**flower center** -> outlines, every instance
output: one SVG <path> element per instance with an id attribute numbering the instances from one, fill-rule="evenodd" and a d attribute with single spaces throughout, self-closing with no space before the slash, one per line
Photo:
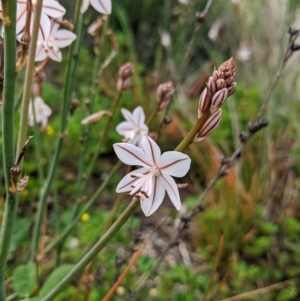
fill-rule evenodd
<path id="1" fill-rule="evenodd" d="M 135 197 L 144 200 L 145 198 L 149 198 L 152 194 L 155 188 L 155 181 L 156 181 L 155 177 L 159 176 L 161 173 L 159 168 L 155 165 L 153 165 L 148 172 L 144 174 L 140 174 L 138 173 L 134 175 L 132 175 L 132 177 L 137 179 L 133 182 L 132 188 L 133 188 L 131 192 L 130 191 L 130 195 L 135 195 Z"/>

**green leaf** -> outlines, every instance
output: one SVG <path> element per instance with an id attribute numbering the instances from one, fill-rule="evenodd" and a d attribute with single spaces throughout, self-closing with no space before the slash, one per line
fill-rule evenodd
<path id="1" fill-rule="evenodd" d="M 25 297 L 29 297 L 33 292 L 35 288 L 36 284 L 36 268 L 34 263 L 29 263 L 27 264 L 18 266 L 13 272 L 12 277 L 13 285 L 16 293 L 20 296 Z"/>
<path id="2" fill-rule="evenodd" d="M 40 297 L 42 297 L 46 295 L 63 279 L 71 270 L 74 266 L 75 265 L 66 264 L 64 265 L 62 265 L 53 271 L 47 279 L 40 291 L 39 296 Z"/>

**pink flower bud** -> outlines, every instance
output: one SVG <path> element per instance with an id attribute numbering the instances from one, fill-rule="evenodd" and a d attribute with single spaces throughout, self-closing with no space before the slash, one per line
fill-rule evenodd
<path id="1" fill-rule="evenodd" d="M 234 79 L 233 77 L 229 77 L 225 79 L 226 86 L 228 86 L 232 84 Z"/>
<path id="2" fill-rule="evenodd" d="M 212 99 L 212 111 L 214 111 L 222 105 L 226 100 L 228 95 L 228 91 L 227 88 L 223 88 L 215 93 Z"/>
<path id="3" fill-rule="evenodd" d="M 216 83 L 215 79 L 213 77 L 209 77 L 208 82 L 207 80 L 206 86 L 211 95 L 213 95 L 216 91 L 217 90 Z"/>
<path id="4" fill-rule="evenodd" d="M 222 114 L 222 111 L 223 110 L 219 109 L 218 110 L 211 114 L 211 115 L 199 132 L 195 138 L 194 141 L 200 141 L 202 140 L 209 135 L 217 128 L 220 123 Z"/>
<path id="5" fill-rule="evenodd" d="M 226 84 L 224 79 L 218 79 L 216 82 L 217 90 L 220 90 L 226 87 Z"/>
<path id="6" fill-rule="evenodd" d="M 131 81 L 130 78 L 126 79 L 118 78 L 117 83 L 117 90 L 119 93 L 123 93 L 129 89 Z"/>
<path id="7" fill-rule="evenodd" d="M 129 62 L 125 64 L 120 67 L 118 73 L 118 77 L 124 80 L 129 78 L 133 75 L 134 71 L 133 65 Z"/>
<path id="8" fill-rule="evenodd" d="M 199 105 L 199 110 L 203 113 L 208 110 L 211 104 L 211 102 L 212 98 L 207 89 L 208 88 L 205 88 L 200 96 Z M 199 119 L 199 115 L 198 113 L 198 117 Z"/>
<path id="9" fill-rule="evenodd" d="M 228 93 L 227 97 L 231 96 L 235 91 L 235 89 L 237 84 L 238 83 L 234 82 L 229 86 L 227 87 Z"/>
<path id="10" fill-rule="evenodd" d="M 158 110 L 160 111 L 166 108 L 170 102 L 175 90 L 174 89 L 172 82 L 168 82 L 159 85 L 156 92 L 156 99 L 158 103 Z"/>

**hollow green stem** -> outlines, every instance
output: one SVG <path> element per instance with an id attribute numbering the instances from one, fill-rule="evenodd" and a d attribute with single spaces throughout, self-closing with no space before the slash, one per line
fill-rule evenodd
<path id="1" fill-rule="evenodd" d="M 86 161 L 85 159 L 87 151 L 89 147 L 90 141 L 90 131 L 91 125 L 86 125 L 84 134 L 84 140 L 79 160 L 79 169 L 76 182 L 77 192 L 76 198 L 77 200 L 75 206 L 74 204 L 72 219 L 75 217 L 78 212 L 80 200 L 83 193 L 84 187 L 82 179 L 83 179 L 83 174 Z M 94 105 L 95 96 L 99 90 L 98 80 L 98 75 L 101 62 L 100 51 L 102 45 L 104 41 L 105 34 L 107 27 L 108 21 L 109 20 L 105 21 L 103 30 L 101 31 L 101 35 L 98 46 L 98 49 L 92 75 L 92 84 L 90 90 L 90 101 L 88 111 L 89 114 L 92 114 Z"/>
<path id="2" fill-rule="evenodd" d="M 55 175 L 58 162 L 67 128 L 68 120 L 69 107 L 74 87 L 75 77 L 77 64 L 79 55 L 82 25 L 82 20 L 83 18 L 80 12 L 81 0 L 79 0 L 76 7 L 74 28 L 77 35 L 77 40 L 71 46 L 69 54 L 69 58 L 66 79 L 66 84 L 64 92 L 64 99 L 62 113 L 60 133 L 52 159 L 46 181 L 39 199 L 39 205 L 35 223 L 34 230 L 33 238 L 31 248 L 31 260 L 33 261 L 36 254 L 38 250 L 40 234 L 40 230 L 47 197 L 50 191 Z"/>
<path id="3" fill-rule="evenodd" d="M 0 235 L 0 300 L 6 300 L 5 284 L 4 282 L 7 257 L 9 250 L 12 234 L 13 227 L 16 215 L 18 203 L 18 198 L 17 194 L 11 194 L 9 188 L 11 183 L 10 168 L 15 164 L 14 147 L 14 112 L 15 90 L 17 74 L 16 71 L 16 36 L 16 0 L 10 0 L 12 1 L 7 1 L 6 6 L 7 15 L 11 22 L 9 26 L 4 26 L 4 81 L 3 96 L 2 119 L 2 136 L 3 166 L 5 179 L 6 199 L 4 215 Z"/>
<path id="4" fill-rule="evenodd" d="M 203 114 L 200 119 L 199 118 L 193 127 L 187 135 L 182 141 L 176 148 L 175 151 L 183 152 L 193 141 L 195 137 L 200 130 L 204 125 L 206 121 L 207 121 L 211 114 L 211 113 L 209 110 L 204 113 Z"/>
<path id="5" fill-rule="evenodd" d="M 111 239 L 125 223 L 132 215 L 135 211 L 139 204 L 140 200 L 134 198 L 127 208 L 123 212 L 118 219 L 99 240 L 94 246 L 75 266 L 59 283 L 56 287 L 49 292 L 41 301 L 51 301 L 55 299 L 53 298 L 62 291 L 78 274 L 82 272 L 86 265 L 91 262 L 96 255 L 102 250 Z"/>
<path id="6" fill-rule="evenodd" d="M 28 113 L 31 95 L 31 90 L 34 71 L 35 65 L 35 58 L 37 42 L 41 14 L 43 1 L 41 0 L 37 0 L 34 11 L 34 18 L 33 22 L 32 35 L 27 64 L 24 83 L 24 89 L 22 97 L 22 102 L 20 122 L 16 156 L 18 156 L 26 140 L 27 132 L 27 127 Z"/>

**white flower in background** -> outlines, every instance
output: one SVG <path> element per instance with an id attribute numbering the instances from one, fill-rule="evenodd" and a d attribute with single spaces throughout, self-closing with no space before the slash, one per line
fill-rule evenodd
<path id="1" fill-rule="evenodd" d="M 225 24 L 224 20 L 220 18 L 221 19 L 217 19 L 212 25 L 208 33 L 208 36 L 210 40 L 215 41 L 218 39 L 220 32 L 223 28 Z"/>
<path id="2" fill-rule="evenodd" d="M 171 38 L 170 34 L 166 31 L 162 31 L 160 34 L 161 39 L 161 43 L 163 47 L 167 48 L 171 46 Z"/>
<path id="3" fill-rule="evenodd" d="M 82 0 L 81 11 L 81 13 L 85 13 L 88 8 L 90 4 L 94 9 L 100 13 L 108 15 L 109 14 L 111 14 L 112 5 L 111 4 L 111 0 Z"/>
<path id="4" fill-rule="evenodd" d="M 240 45 L 239 49 L 237 51 L 237 59 L 243 62 L 246 61 L 250 60 L 252 55 L 252 52 L 250 48 L 247 43 L 248 42 L 241 42 Z"/>
<path id="5" fill-rule="evenodd" d="M 184 5 L 185 5 L 189 4 L 190 0 L 178 0 L 178 2 Z"/>
<path id="6" fill-rule="evenodd" d="M 51 115 L 52 111 L 50 107 L 46 104 L 44 102 L 42 98 L 38 96 L 34 98 L 33 102 L 33 104 L 31 100 L 29 107 L 28 118 L 28 124 L 31 126 L 35 125 L 34 124 L 35 119 L 37 124 L 41 124 L 42 128 L 46 128 L 48 120 L 48 117 Z M 33 110 L 34 107 L 34 112 Z"/>
<path id="7" fill-rule="evenodd" d="M 62 58 L 61 52 L 59 48 L 63 48 L 68 46 L 76 39 L 76 35 L 72 32 L 68 30 L 64 29 L 58 30 L 60 25 L 56 22 L 52 20 L 51 23 L 51 27 L 49 28 L 49 32 L 45 33 L 45 35 L 39 35 L 37 45 L 35 61 L 40 61 L 44 60 L 48 57 L 53 60 L 60 62 Z"/>
<path id="8" fill-rule="evenodd" d="M 117 126 L 116 131 L 125 138 L 126 142 L 133 144 L 141 146 L 141 140 L 144 135 L 148 134 L 148 127 L 145 123 L 145 117 L 143 109 L 139 106 L 139 107 L 135 108 L 133 112 L 132 113 L 127 110 L 123 108 L 121 111 L 124 117 L 127 121 L 122 122 Z"/>
<path id="9" fill-rule="evenodd" d="M 41 31 L 44 32 L 48 32 L 50 29 L 50 21 L 49 17 L 57 19 L 58 18 L 62 17 L 66 12 L 65 8 L 59 4 L 60 3 L 56 0 L 43 0 L 40 22 Z M 17 0 L 17 15 L 16 17 L 17 21 L 16 28 L 16 32 L 17 34 L 22 31 L 22 30 L 25 26 L 26 20 L 27 4 L 27 0 Z M 34 17 L 34 13 L 36 2 L 36 0 L 32 0 L 32 11 L 31 22 L 33 22 Z M 2 6 L 0 2 L 0 8 L 2 11 Z"/>
<path id="10" fill-rule="evenodd" d="M 141 166 L 143 167 L 131 172 L 124 177 L 118 185 L 116 191 L 119 193 L 124 192 L 128 192 L 141 200 L 141 207 L 145 215 L 148 216 L 154 213 L 161 204 L 164 198 L 166 190 L 173 204 L 177 210 L 181 210 L 181 203 L 177 184 L 171 176 L 182 177 L 187 173 L 190 167 L 191 159 L 186 155 L 182 153 L 174 151 L 169 151 L 162 154 L 157 144 L 148 136 L 144 136 L 141 141 L 142 149 L 127 143 L 118 143 L 114 144 L 114 149 L 119 159 L 126 164 Z"/>

